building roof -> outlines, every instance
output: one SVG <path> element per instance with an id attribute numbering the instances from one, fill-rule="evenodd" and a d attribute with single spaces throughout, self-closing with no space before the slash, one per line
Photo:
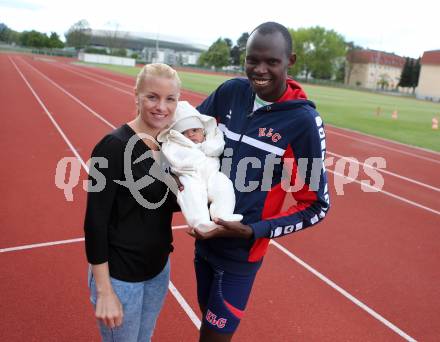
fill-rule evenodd
<path id="1" fill-rule="evenodd" d="M 435 65 L 440 65 L 440 50 L 434 50 L 430 51 L 426 51 L 424 52 L 421 60 L 421 64 L 424 65 L 428 64 Z"/>
<path id="2" fill-rule="evenodd" d="M 201 52 L 209 49 L 206 46 L 189 42 L 189 41 L 183 38 L 167 36 L 160 36 L 149 33 L 145 33 L 121 31 L 99 30 L 91 30 L 91 41 L 92 45 L 97 45 L 104 46 L 108 45 L 109 37 L 117 40 L 120 47 L 133 49 L 137 50 L 141 50 L 145 47 L 155 47 L 157 43 L 160 48 L 171 49 L 178 51 L 184 51 Z"/>
<path id="3" fill-rule="evenodd" d="M 403 67 L 405 63 L 405 58 L 392 53 L 382 52 L 384 51 L 370 50 L 354 50 L 349 52 L 347 56 L 347 60 L 352 63 L 372 64 L 389 65 L 387 66 Z"/>

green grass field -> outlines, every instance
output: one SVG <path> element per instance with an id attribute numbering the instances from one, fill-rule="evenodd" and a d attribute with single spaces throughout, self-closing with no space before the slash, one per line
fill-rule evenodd
<path id="1" fill-rule="evenodd" d="M 431 130 L 431 120 L 435 116 L 440 120 L 440 104 L 404 97 L 378 94 L 369 92 L 313 85 L 305 85 L 304 87 L 310 99 L 314 101 L 325 123 L 339 127 L 347 128 L 396 141 L 433 150 L 440 151 L 440 130 Z M 221 75 L 215 75 L 195 73 L 184 71 L 179 71 L 179 75 L 182 81 L 183 88 L 204 94 L 208 94 L 229 77 Z M 96 65 L 110 70 L 134 76 L 138 74 L 139 68 L 104 65 Z M 391 114 L 393 110 L 398 110 L 398 120 L 392 120 Z M 381 106 L 381 115 L 377 116 L 375 111 Z"/>

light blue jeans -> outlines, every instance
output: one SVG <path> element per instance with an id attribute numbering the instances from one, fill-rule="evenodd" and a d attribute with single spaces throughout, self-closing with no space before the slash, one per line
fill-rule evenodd
<path id="1" fill-rule="evenodd" d="M 164 302 L 167 293 L 170 276 L 170 261 L 168 260 L 167 264 L 161 272 L 155 277 L 149 280 L 141 282 L 126 282 L 112 278 L 111 281 L 113 289 L 123 306 L 124 318 L 121 326 L 112 329 L 107 327 L 100 321 L 98 322 L 103 342 L 146 342 L 151 340 L 156 321 Z M 90 300 L 95 307 L 97 297 L 95 280 L 91 271 L 89 271 Z"/>

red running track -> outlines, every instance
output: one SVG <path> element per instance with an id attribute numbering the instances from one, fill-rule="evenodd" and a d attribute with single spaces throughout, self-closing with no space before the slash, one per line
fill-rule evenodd
<path id="1" fill-rule="evenodd" d="M 342 157 L 356 157 L 361 166 L 357 181 L 371 179 L 361 168 L 367 157 L 378 156 L 386 159 L 383 192 L 363 192 L 359 183 L 354 182 L 343 186 L 344 195 L 335 194 L 335 183 L 343 178 L 333 175 L 334 166 L 328 166 L 332 197 L 332 213 L 317 227 L 275 241 L 288 249 L 283 251 L 272 245 L 257 279 L 251 300 L 236 336 L 235 341 L 333 341 L 337 340 L 380 341 L 406 340 L 436 341 L 440 338 L 439 253 L 439 181 L 437 177 L 440 161 L 440 155 L 333 127 L 327 127 L 327 141 L 329 153 L 337 162 Z M 36 340 L 53 341 L 67 340 L 84 341 L 99 340 L 87 294 L 86 264 L 82 240 L 59 245 L 17 250 L 7 248 L 44 242 L 81 238 L 85 194 L 79 185 L 73 192 L 74 202 L 68 202 L 53 182 L 58 159 L 75 156 L 30 90 L 31 87 L 82 159 L 86 161 L 94 145 L 106 132 L 128 120 L 134 115 L 133 92 L 134 79 L 98 69 L 72 65 L 61 59 L 45 59 L 16 55 L 0 55 L 0 73 L 10 86 L 0 92 L 4 110 L 2 130 L 2 159 L 7 167 L 2 169 L 1 186 L 4 204 L 0 218 L 3 233 L 0 239 L 0 248 L 2 261 L 0 309 L 7 313 L 0 324 L 0 334 L 8 341 Z M 175 251 L 172 256 L 172 282 L 192 310 L 198 315 L 192 266 L 193 240 L 182 230 L 175 230 Z M 197 341 L 197 328 L 175 296 L 170 294 L 158 323 L 154 341 Z M 198 94 L 183 92 L 182 97 L 197 105 L 204 97 Z M 308 270 L 288 256 L 296 256 L 313 268 Z M 175 215 L 175 226 L 185 223 L 180 215 Z M 322 273 L 321 279 L 311 272 Z M 87 174 L 82 170 L 81 179 Z"/>

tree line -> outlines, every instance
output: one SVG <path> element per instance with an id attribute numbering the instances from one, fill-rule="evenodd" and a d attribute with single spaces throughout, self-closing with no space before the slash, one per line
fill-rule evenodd
<path id="1" fill-rule="evenodd" d="M 0 23 L 0 41 L 25 47 L 36 48 L 61 49 L 65 47 L 71 47 L 78 51 L 82 49 L 86 52 L 100 54 L 108 54 L 118 56 L 127 56 L 127 51 L 118 45 L 123 37 L 119 37 L 117 27 L 110 30 L 105 40 L 108 49 L 102 49 L 90 47 L 91 35 L 91 29 L 87 20 L 80 20 L 72 25 L 64 35 L 66 40 L 64 44 L 56 32 L 52 32 L 48 35 L 44 33 L 35 30 L 19 32 L 13 30 L 3 23 Z"/>
<path id="2" fill-rule="evenodd" d="M 34 48 L 64 48 L 64 43 L 60 39 L 59 35 L 55 32 L 51 32 L 50 35 L 43 33 L 39 32 L 35 30 L 19 32 L 13 30 L 3 23 L 0 23 L 0 40 L 9 44 L 14 44 Z"/>
<path id="3" fill-rule="evenodd" d="M 346 42 L 342 36 L 333 30 L 327 30 L 322 27 L 317 26 L 309 28 L 289 29 L 291 35 L 294 43 L 294 50 L 297 55 L 297 63 L 288 71 L 292 76 L 296 76 L 300 75 L 306 78 L 312 77 L 322 79 L 335 79 L 343 81 L 343 73 L 340 72 L 345 68 L 345 56 L 352 42 Z M 201 55 L 198 63 L 202 66 L 219 68 L 230 65 L 239 67 L 243 65 L 245 56 L 246 44 L 249 37 L 249 33 L 245 32 L 240 37 L 234 46 L 229 38 L 219 38 L 210 46 L 208 50 Z"/>
<path id="4" fill-rule="evenodd" d="M 346 72 L 350 75 L 350 64 L 345 58 L 350 51 L 363 48 L 345 40 L 343 36 L 333 30 L 328 30 L 319 26 L 309 28 L 289 29 L 294 44 L 293 48 L 297 56 L 297 63 L 289 69 L 289 75 L 305 78 L 306 82 L 310 77 L 318 79 L 344 82 Z M 126 50 L 118 45 L 124 38 L 118 36 L 118 26 L 107 32 L 106 43 L 107 49 L 98 49 L 90 47 L 91 29 L 87 20 L 80 20 L 72 25 L 65 34 L 66 41 L 65 45 L 55 31 L 48 35 L 34 30 L 21 32 L 16 32 L 0 22 L 0 40 L 9 43 L 13 43 L 27 47 L 44 48 L 62 48 L 66 46 L 92 53 L 108 54 L 122 56 L 126 56 Z M 244 64 L 246 46 L 249 36 L 249 32 L 243 32 L 234 44 L 231 39 L 220 37 L 201 55 L 198 62 L 200 66 L 220 69 L 226 66 L 230 66 L 237 71 L 241 69 Z M 420 72 L 420 59 L 406 58 L 399 83 L 399 87 L 410 87 L 414 89 L 417 85 Z"/>
<path id="5" fill-rule="evenodd" d="M 346 73 L 350 74 L 352 64 L 347 61 L 346 57 L 351 51 L 364 49 L 351 41 L 346 41 L 343 36 L 333 30 L 328 30 L 319 26 L 309 28 L 289 29 L 293 42 L 293 47 L 297 57 L 297 61 L 295 65 L 289 69 L 289 74 L 295 77 L 302 77 L 307 81 L 310 77 L 323 80 L 333 80 L 339 82 L 344 82 Z M 240 37 L 234 46 L 230 38 L 219 38 L 200 56 L 199 65 L 203 67 L 212 67 L 219 69 L 223 67 L 232 65 L 240 69 L 244 63 L 246 44 L 249 37 L 249 33 L 245 32 Z M 403 69 L 399 85 L 401 87 L 411 87 L 414 89 L 417 85 L 420 72 L 420 59 L 406 58 L 406 62 Z"/>

